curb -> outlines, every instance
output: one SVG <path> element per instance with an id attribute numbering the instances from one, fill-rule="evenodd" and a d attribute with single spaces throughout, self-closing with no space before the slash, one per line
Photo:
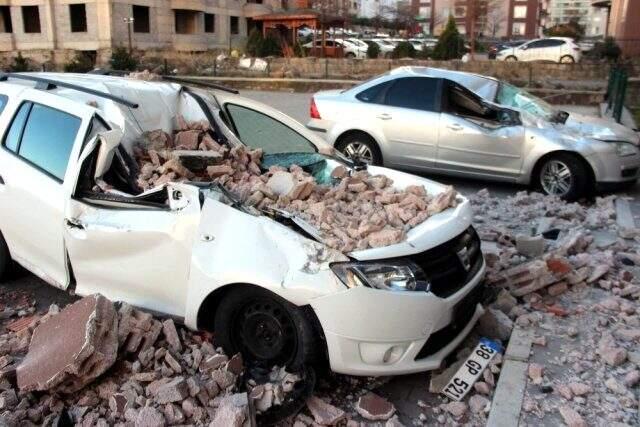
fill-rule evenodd
<path id="1" fill-rule="evenodd" d="M 526 330 L 516 327 L 512 332 L 507 348 L 503 357 L 503 362 L 500 375 L 493 398 L 493 401 L 487 423 L 488 427 L 518 427 L 527 379 L 528 362 L 531 349 L 533 336 L 532 331 Z"/>

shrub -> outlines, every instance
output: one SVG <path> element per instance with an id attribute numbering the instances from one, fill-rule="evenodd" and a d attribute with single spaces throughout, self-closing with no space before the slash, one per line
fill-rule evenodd
<path id="1" fill-rule="evenodd" d="M 27 59 L 22 56 L 21 52 L 18 52 L 18 56 L 14 57 L 12 64 L 10 66 L 10 70 L 13 72 L 21 72 L 30 71 L 29 63 Z"/>
<path id="2" fill-rule="evenodd" d="M 257 56 L 261 45 L 263 41 L 262 33 L 256 28 L 253 28 L 249 34 L 246 43 L 245 50 L 249 55 L 254 57 Z"/>
<path id="3" fill-rule="evenodd" d="M 113 70 L 119 70 L 132 71 L 136 70 L 138 64 L 138 60 L 131 55 L 126 48 L 122 47 L 116 47 L 112 53 L 110 61 L 111 66 Z"/>
<path id="4" fill-rule="evenodd" d="M 599 59 L 606 59 L 612 61 L 618 60 L 621 54 L 621 50 L 613 37 L 606 37 L 604 41 L 596 43 L 591 53 L 594 56 Z"/>
<path id="5" fill-rule="evenodd" d="M 294 56 L 299 57 L 305 57 L 306 55 L 305 49 L 302 44 L 301 42 L 296 42 L 293 48 L 294 54 Z"/>
<path id="6" fill-rule="evenodd" d="M 406 41 L 401 41 L 403 42 L 398 43 L 392 52 L 392 58 L 396 59 L 401 58 L 408 58 L 406 57 L 414 58 L 416 55 L 416 51 L 412 44 Z"/>
<path id="7" fill-rule="evenodd" d="M 373 59 L 378 58 L 378 57 L 380 53 L 380 48 L 377 44 L 377 43 L 372 42 L 368 44 L 367 53 L 367 57 Z"/>
<path id="8" fill-rule="evenodd" d="M 82 52 L 78 52 L 74 58 L 69 62 L 64 65 L 64 72 L 85 73 L 90 71 L 94 68 L 94 64 L 91 58 Z"/>
<path id="9" fill-rule="evenodd" d="M 433 52 L 433 59 L 441 60 L 460 59 L 464 52 L 464 42 L 457 29 L 455 19 L 450 14 L 447 24 L 436 45 Z"/>
<path id="10" fill-rule="evenodd" d="M 259 46 L 256 56 L 260 57 L 275 56 L 282 56 L 282 49 L 278 38 L 272 34 L 268 34 L 262 41 Z"/>

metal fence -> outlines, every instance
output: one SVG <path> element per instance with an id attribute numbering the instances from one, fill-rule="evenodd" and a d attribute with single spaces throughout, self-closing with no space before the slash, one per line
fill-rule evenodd
<path id="1" fill-rule="evenodd" d="M 619 124 L 621 121 L 628 82 L 628 71 L 622 67 L 612 67 L 609 74 L 607 93 L 607 110 L 612 112 L 612 116 Z"/>

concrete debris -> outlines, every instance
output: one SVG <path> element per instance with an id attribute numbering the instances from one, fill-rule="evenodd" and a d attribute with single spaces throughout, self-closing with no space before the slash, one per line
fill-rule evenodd
<path id="1" fill-rule="evenodd" d="M 508 316 L 501 311 L 492 308 L 488 308 L 478 321 L 478 329 L 479 333 L 490 338 L 495 338 L 506 342 L 509 339 L 514 323 Z"/>
<path id="2" fill-rule="evenodd" d="M 338 424 L 342 420 L 346 419 L 346 413 L 342 410 L 332 405 L 317 397 L 313 396 L 307 400 L 306 404 L 316 423 L 329 426 Z"/>
<path id="3" fill-rule="evenodd" d="M 586 427 L 587 423 L 584 420 L 580 415 L 580 414 L 573 409 L 567 406 L 563 406 L 559 408 L 560 414 L 565 423 L 569 427 Z"/>
<path id="4" fill-rule="evenodd" d="M 26 358 L 18 367 L 16 372 L 18 388 L 24 392 L 37 390 L 42 391 L 54 388 L 59 392 L 71 393 L 80 389 L 105 372 L 116 360 L 118 344 L 116 311 L 110 301 L 99 295 L 93 295 L 84 298 L 66 308 L 59 313 L 50 317 L 38 325 L 34 331 Z"/>
<path id="5" fill-rule="evenodd" d="M 368 420 L 374 421 L 387 420 L 392 417 L 395 412 L 395 406 L 385 399 L 373 393 L 368 393 L 365 395 L 360 397 L 355 407 L 356 411 L 364 418 Z"/>
<path id="6" fill-rule="evenodd" d="M 366 171 L 351 171 L 340 165 L 330 172 L 330 182 L 321 183 L 312 175 L 295 164 L 288 167 L 272 166 L 265 171 L 261 168 L 262 150 L 249 150 L 242 146 L 231 148 L 215 142 L 207 124 L 200 122 L 188 123 L 179 115 L 176 119 L 177 127 L 173 136 L 159 130 L 147 131 L 134 149 L 140 172 L 136 182 L 142 191 L 170 182 L 201 181 L 214 181 L 223 185 L 242 202 L 263 211 L 281 209 L 300 217 L 317 229 L 323 243 L 332 248 L 344 252 L 392 245 L 405 239 L 408 231 L 430 217 L 457 204 L 457 194 L 451 186 L 436 195 L 429 195 L 423 186 L 411 185 L 403 189 L 395 188 L 391 180 L 382 175 L 372 175 Z M 201 156 L 199 163 L 194 161 L 197 152 L 216 153 L 208 160 L 212 163 L 205 167 Z"/>
<path id="7" fill-rule="evenodd" d="M 285 394 L 293 391 L 295 384 L 302 380 L 300 376 L 286 371 L 285 367 L 280 368 L 276 366 L 272 370 L 269 376 L 269 381 L 264 383 L 255 385 L 250 387 L 249 398 L 253 403 L 258 413 L 263 413 L 275 406 L 283 405 Z"/>

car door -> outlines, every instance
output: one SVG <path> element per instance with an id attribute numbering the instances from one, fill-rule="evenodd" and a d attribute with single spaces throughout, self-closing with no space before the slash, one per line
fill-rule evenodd
<path id="1" fill-rule="evenodd" d="M 522 153 L 525 133 L 522 124 L 513 121 L 499 112 L 491 112 L 483 113 L 483 104 L 481 99 L 471 92 L 454 82 L 446 81 L 443 99 L 443 110 L 441 114 L 436 166 L 439 170 L 459 175 L 476 176 L 511 181 L 516 180 L 519 176 L 522 164 Z"/>
<path id="2" fill-rule="evenodd" d="M 71 193 L 71 178 L 74 174 L 75 163 L 90 120 L 90 108 L 42 91 L 29 89 L 24 92 L 24 98 L 13 102 L 11 113 L 3 115 L 1 126 L 6 129 L 0 151 L 0 171 L 2 178 L 0 185 L 0 225 L 13 258 L 28 269 L 54 286 L 65 288 L 69 283 L 67 256 L 63 239 L 64 215 L 65 204 Z"/>
<path id="3" fill-rule="evenodd" d="M 558 62 L 563 55 L 564 47 L 566 46 L 566 42 L 563 40 L 551 39 L 547 41 L 547 46 L 545 49 L 545 60 L 549 61 Z"/>
<path id="4" fill-rule="evenodd" d="M 546 40 L 535 40 L 531 42 L 524 45 L 519 49 L 521 53 L 520 57 L 525 61 L 535 61 L 544 60 L 546 57 L 545 48 L 546 50 Z"/>
<path id="5" fill-rule="evenodd" d="M 151 202 L 138 195 L 132 195 L 128 198 L 115 195 L 110 200 L 80 189 L 86 187 L 79 183 L 72 197 L 68 199 L 65 211 L 65 241 L 76 281 L 76 293 L 80 295 L 100 293 L 113 300 L 120 300 L 151 310 L 177 316 L 184 316 L 188 291 L 187 287 L 191 261 L 192 248 L 200 219 L 199 193 L 197 188 L 183 184 L 171 184 L 167 187 L 151 190 L 166 197 L 166 203 Z M 85 165 L 102 162 L 97 159 L 99 146 L 109 133 L 103 133 L 87 143 L 80 160 Z"/>
<path id="6" fill-rule="evenodd" d="M 369 114 L 371 120 L 376 122 L 381 128 L 388 146 L 385 152 L 385 165 L 394 166 L 405 166 L 421 169 L 426 169 L 434 166 L 436 157 L 439 123 L 440 117 L 441 79 L 426 77 L 403 77 L 392 81 L 381 95 L 382 99 L 381 104 L 372 104 Z"/>

